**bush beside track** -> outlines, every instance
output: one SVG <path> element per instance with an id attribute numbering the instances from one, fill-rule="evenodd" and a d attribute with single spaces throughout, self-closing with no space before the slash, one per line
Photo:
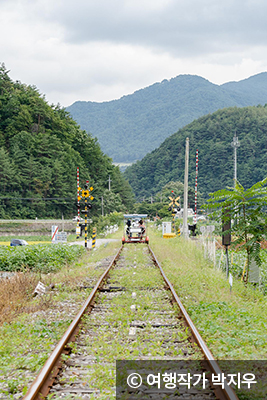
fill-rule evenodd
<path id="1" fill-rule="evenodd" d="M 0 247 L 0 271 L 21 271 L 30 270 L 34 272 L 47 273 L 57 271 L 64 266 L 69 264 L 82 255 L 85 250 L 82 246 L 70 246 L 62 244 L 37 244 L 39 245 L 8 247 Z"/>

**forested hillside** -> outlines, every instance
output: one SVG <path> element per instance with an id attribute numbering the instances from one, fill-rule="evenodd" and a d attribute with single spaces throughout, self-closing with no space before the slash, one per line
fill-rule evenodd
<path id="1" fill-rule="evenodd" d="M 235 130 L 241 146 L 237 149 L 237 178 L 245 188 L 250 186 L 267 176 L 267 106 L 256 106 L 258 107 L 232 108 L 223 109 L 194 121 L 165 140 L 160 147 L 147 155 L 140 161 L 134 164 L 125 171 L 125 176 L 129 181 L 133 188 L 137 198 L 141 199 L 157 192 L 169 181 L 179 181 L 184 182 L 185 146 L 186 137 L 190 138 L 189 175 L 189 185 L 194 186 L 195 174 L 195 160 L 196 148 L 199 152 L 199 164 L 198 187 L 202 194 L 208 198 L 208 193 L 233 185 L 234 169 L 234 153 L 231 145 Z"/>
<path id="2" fill-rule="evenodd" d="M 126 209 L 131 206 L 133 198 L 132 190 L 117 167 L 113 166 L 110 158 L 103 153 L 96 139 L 92 137 L 82 130 L 66 111 L 58 106 L 49 106 L 43 97 L 34 86 L 27 86 L 17 81 L 12 83 L 4 64 L 0 65 L 0 218 L 61 218 L 62 214 L 66 217 L 71 217 L 77 213 L 76 200 L 77 195 L 76 168 L 80 167 L 80 186 L 84 185 L 87 178 L 94 189 L 93 194 L 95 198 L 93 202 L 92 215 L 98 214 L 101 209 L 101 196 L 104 196 L 105 205 L 114 211 Z M 107 191 L 109 175 L 111 179 L 111 191 Z"/>
<path id="3" fill-rule="evenodd" d="M 142 159 L 146 154 L 156 148 L 169 136 L 195 119 L 223 108 L 233 106 L 244 107 L 267 103 L 267 73 L 265 72 L 239 82 L 232 82 L 222 85 L 216 85 L 199 76 L 181 75 L 175 78 L 158 83 L 117 100 L 101 103 L 77 101 L 67 109 L 82 128 L 86 130 L 99 140 L 102 150 L 110 156 L 116 162 L 131 162 Z"/>

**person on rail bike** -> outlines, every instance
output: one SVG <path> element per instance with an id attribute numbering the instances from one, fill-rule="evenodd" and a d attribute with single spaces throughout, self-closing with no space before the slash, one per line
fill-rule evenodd
<path id="1" fill-rule="evenodd" d="M 142 219 L 139 221 L 139 228 L 141 228 L 140 238 L 142 239 L 143 235 L 144 237 L 145 231 L 146 231 L 145 226 Z"/>
<path id="2" fill-rule="evenodd" d="M 131 233 L 130 229 L 131 225 L 131 221 L 129 218 L 126 223 L 127 227 L 126 229 L 126 233 L 129 239 L 131 237 Z"/>

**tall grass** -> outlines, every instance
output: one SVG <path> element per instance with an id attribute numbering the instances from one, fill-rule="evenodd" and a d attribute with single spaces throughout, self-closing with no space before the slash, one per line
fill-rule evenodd
<path id="1" fill-rule="evenodd" d="M 150 231 L 150 243 L 159 261 L 198 329 L 203 336 L 214 355 L 219 359 L 237 359 L 267 360 L 266 328 L 267 324 L 267 316 L 266 312 L 267 298 L 260 291 L 245 285 L 238 279 L 234 279 L 232 291 L 224 273 L 220 270 L 214 268 L 213 264 L 205 259 L 201 247 L 194 242 L 182 238 L 162 239 L 160 234 Z"/>
<path id="2" fill-rule="evenodd" d="M 10 322 L 15 317 L 23 311 L 34 311 L 37 306 L 37 304 L 29 306 L 29 300 L 33 297 L 33 293 L 38 281 L 38 277 L 34 274 L 27 273 L 27 274 L 22 273 L 18 273 L 8 279 L 1 279 L 0 284 L 0 326 L 4 322 Z"/>

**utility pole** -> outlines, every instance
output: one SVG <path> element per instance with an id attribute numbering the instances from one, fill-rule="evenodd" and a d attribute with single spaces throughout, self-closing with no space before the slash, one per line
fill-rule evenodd
<path id="1" fill-rule="evenodd" d="M 186 140 L 185 159 L 185 165 L 184 184 L 184 193 L 183 212 L 183 233 L 184 237 L 188 238 L 189 234 L 188 229 L 187 217 L 188 211 L 188 174 L 189 154 L 189 139 L 187 136 Z"/>
<path id="2" fill-rule="evenodd" d="M 89 192 L 88 190 L 89 186 L 89 182 L 87 179 L 85 187 L 88 192 L 88 196 L 87 196 L 87 192 L 84 197 L 85 197 L 85 210 L 84 208 L 85 216 L 85 248 L 87 248 L 87 237 L 88 231 L 87 233 L 88 228 L 87 223 L 88 210 L 87 205 L 87 198 L 89 196 Z"/>
<path id="3" fill-rule="evenodd" d="M 196 169 L 195 186 L 195 212 L 193 222 L 194 225 L 198 224 L 197 223 L 197 186 L 198 170 L 198 148 L 196 151 Z"/>
<path id="4" fill-rule="evenodd" d="M 109 192 L 111 189 L 111 179 L 109 174 L 109 180 L 108 178 L 109 186 Z"/>
<path id="5" fill-rule="evenodd" d="M 231 145 L 234 149 L 234 187 L 235 187 L 237 180 L 237 148 L 240 147 L 240 143 L 238 141 L 238 137 L 236 135 L 236 131 L 235 129 L 235 133 L 232 144 Z M 237 218 L 234 219 L 234 223 L 236 226 L 237 220 Z M 226 252 L 228 258 L 228 256 L 227 249 L 227 245 L 226 247 Z M 227 263 L 228 261 L 228 259 L 227 258 Z"/>
<path id="6" fill-rule="evenodd" d="M 232 141 L 231 145 L 234 149 L 234 186 L 237 180 L 237 148 L 240 147 L 240 143 L 238 141 L 238 137 L 236 135 L 236 130 L 234 135 L 233 142 Z"/>
<path id="7" fill-rule="evenodd" d="M 77 211 L 78 217 L 77 221 L 76 234 L 76 239 L 79 239 L 81 230 L 80 223 L 80 208 L 79 199 L 80 201 L 79 189 L 80 185 L 79 184 L 79 167 L 77 167 Z"/>

